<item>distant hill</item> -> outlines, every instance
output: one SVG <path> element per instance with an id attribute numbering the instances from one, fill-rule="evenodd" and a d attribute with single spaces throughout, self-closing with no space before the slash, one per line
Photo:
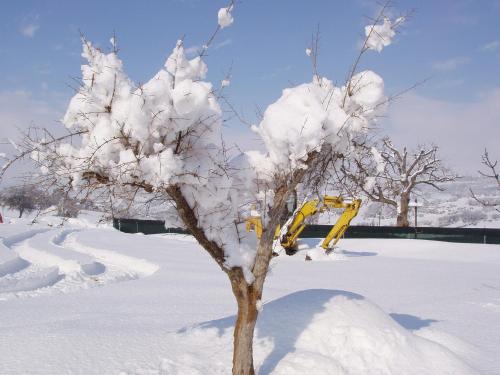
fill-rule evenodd
<path id="1" fill-rule="evenodd" d="M 453 182 L 441 185 L 446 191 L 438 191 L 430 187 L 426 187 L 420 190 L 416 195 L 418 202 L 424 205 L 418 208 L 418 226 L 463 227 L 473 227 L 500 228 L 500 213 L 489 207 L 483 207 L 473 199 L 469 189 L 472 189 L 479 198 L 500 203 L 500 193 L 495 183 L 485 178 L 479 177 L 465 177 Z M 353 221 L 353 225 L 380 225 L 395 225 L 396 217 L 395 208 L 364 200 L 363 205 L 357 217 Z M 336 214 L 325 213 L 319 218 L 318 223 L 325 224 L 334 222 Z M 413 208 L 410 208 L 410 225 L 414 224 L 414 215 Z"/>

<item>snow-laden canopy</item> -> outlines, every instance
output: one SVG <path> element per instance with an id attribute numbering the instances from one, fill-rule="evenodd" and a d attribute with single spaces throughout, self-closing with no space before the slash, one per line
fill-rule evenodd
<path id="1" fill-rule="evenodd" d="M 65 126 L 72 131 L 84 131 L 81 146 L 66 144 L 60 146 L 59 150 L 71 164 L 75 183 L 79 181 L 82 170 L 95 172 L 122 183 L 141 181 L 156 188 L 164 184 L 198 181 L 200 176 L 206 177 L 210 164 L 204 162 L 213 148 L 207 147 L 218 140 L 221 110 L 212 92 L 212 84 L 203 81 L 207 71 L 205 63 L 198 57 L 191 60 L 186 59 L 182 42 L 179 41 L 163 67 L 152 79 L 142 86 L 136 87 L 123 71 L 122 63 L 115 53 L 104 53 L 85 41 L 82 55 L 89 63 L 82 66 L 82 87 L 71 101 L 63 120 Z M 183 144 L 182 156 L 177 147 L 179 137 L 188 138 Z"/>
<path id="2" fill-rule="evenodd" d="M 323 151 L 344 152 L 350 147 L 352 137 L 367 130 L 368 126 L 385 108 L 384 84 L 381 77 L 369 70 L 353 74 L 344 85 L 336 86 L 331 80 L 315 75 L 311 82 L 285 89 L 279 99 L 268 107 L 260 123 L 252 128 L 262 137 L 266 152 L 249 151 L 233 162 L 228 163 L 221 141 L 222 112 L 211 83 L 205 81 L 207 67 L 200 56 L 192 59 L 186 58 L 182 40 L 178 42 L 162 68 L 150 81 L 138 86 L 124 73 L 122 61 L 117 57 L 115 41 L 112 40 L 113 52 L 105 53 L 84 40 L 82 57 L 88 62 L 82 66 L 82 85 L 71 101 L 62 121 L 65 127 L 73 133 L 81 135 L 81 143 L 59 143 L 48 152 L 38 148 L 32 155 L 47 169 L 57 168 L 59 173 L 69 177 L 74 187 L 96 181 L 100 184 L 127 187 L 172 195 L 172 188 L 177 190 L 194 214 L 194 225 L 203 230 L 205 237 L 224 251 L 224 267 L 241 267 L 248 280 L 252 279 L 251 271 L 256 254 L 254 234 L 247 235 L 243 227 L 245 212 L 251 203 L 261 203 L 261 207 L 268 207 L 273 201 L 273 178 L 308 168 L 306 161 Z M 218 16 L 219 29 L 229 26 L 233 21 L 230 7 L 220 9 Z M 368 46 L 373 44 L 373 35 L 384 36 L 384 43 L 394 35 L 383 30 L 391 25 L 384 21 L 384 25 L 376 25 L 376 32 L 368 35 Z M 224 80 L 221 86 L 227 86 L 230 80 Z"/>
<path id="3" fill-rule="evenodd" d="M 384 86 L 382 78 L 372 71 L 363 71 L 353 76 L 348 85 L 338 87 L 326 78 L 314 79 L 311 83 L 307 83 L 283 90 L 282 96 L 265 111 L 262 122 L 253 129 L 262 137 L 266 147 L 267 155 L 251 151 L 249 155 L 256 169 L 262 169 L 268 177 L 279 170 L 291 170 L 302 166 L 310 153 L 315 151 L 319 152 L 325 144 L 332 146 L 334 150 L 341 152 L 349 146 L 349 136 L 366 130 L 368 125 L 382 110 L 387 99 L 384 94 Z"/>

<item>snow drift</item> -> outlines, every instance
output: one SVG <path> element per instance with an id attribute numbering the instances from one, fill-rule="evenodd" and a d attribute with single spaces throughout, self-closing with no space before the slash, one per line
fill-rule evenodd
<path id="1" fill-rule="evenodd" d="M 430 374 L 441 375 L 472 374 L 477 373 L 445 346 L 421 337 L 406 329 L 377 306 L 360 295 L 344 291 L 315 289 L 293 293 L 266 304 L 258 321 L 255 342 L 255 364 L 260 374 L 340 374 L 344 375 L 357 374 Z M 232 334 L 235 317 L 228 317 L 185 329 L 178 333 L 178 344 L 186 349 L 182 355 L 162 361 L 161 370 L 169 374 L 218 374 L 228 372 Z M 190 356 L 189 351 L 202 355 Z"/>

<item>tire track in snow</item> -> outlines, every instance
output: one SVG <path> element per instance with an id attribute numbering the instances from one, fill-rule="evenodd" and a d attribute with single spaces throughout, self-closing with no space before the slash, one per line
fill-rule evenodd
<path id="1" fill-rule="evenodd" d="M 159 268 L 159 266 L 147 260 L 125 255 L 112 250 L 98 248 L 85 245 L 79 242 L 75 236 L 75 232 L 67 234 L 63 242 L 64 246 L 72 250 L 90 255 L 102 262 L 111 265 L 127 270 L 132 274 L 136 275 L 136 278 L 149 276 L 155 273 Z"/>
<path id="2" fill-rule="evenodd" d="M 58 267 L 42 268 L 31 265 L 20 271 L 14 274 L 10 274 L 0 279 L 0 299 L 8 299 L 1 295 L 5 294 L 29 291 L 46 287 L 53 285 L 63 278 L 59 273 Z"/>
<path id="3" fill-rule="evenodd" d="M 4 275 L 0 275 L 0 300 L 6 300 L 16 298 L 25 298 L 62 293 L 68 293 L 123 281 L 131 280 L 146 276 L 156 271 L 157 266 L 143 260 L 115 253 L 108 250 L 91 248 L 80 245 L 71 235 L 80 230 L 74 229 L 68 229 L 56 231 L 48 229 L 27 231 L 3 241 L 14 255 L 11 257 L 18 260 L 22 266 L 9 268 L 9 272 Z"/>
<path id="4" fill-rule="evenodd" d="M 11 249 L 14 245 L 27 239 L 34 235 L 50 230 L 48 229 L 33 229 L 21 233 L 3 238 L 0 239 L 0 278 L 6 275 L 15 273 L 20 271 L 27 267 L 31 264 L 18 256 L 18 254 Z"/>
<path id="5" fill-rule="evenodd" d="M 57 267 L 41 267 L 33 264 L 20 256 L 14 249 L 20 244 L 40 234 L 51 230 L 45 228 L 43 229 L 34 229 L 4 238 L 0 242 L 1 247 L 0 250 L 3 256 L 3 260 L 7 257 L 7 261 L 0 264 L 0 300 L 5 300 L 32 290 L 45 288 L 55 284 L 62 278 Z"/>

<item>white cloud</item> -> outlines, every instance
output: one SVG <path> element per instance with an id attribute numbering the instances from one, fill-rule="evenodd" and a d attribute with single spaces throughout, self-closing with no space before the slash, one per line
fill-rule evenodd
<path id="1" fill-rule="evenodd" d="M 40 25 L 33 23 L 21 27 L 21 33 L 26 37 L 33 38 L 35 34 L 38 30 Z"/>
<path id="2" fill-rule="evenodd" d="M 436 84 L 434 86 L 435 89 L 446 89 L 458 87 L 463 85 L 465 81 L 463 80 L 465 79 L 451 79 L 447 80 L 444 80 L 436 82 Z"/>
<path id="3" fill-rule="evenodd" d="M 219 43 L 214 46 L 214 49 L 217 50 L 221 48 L 223 48 L 227 46 L 232 44 L 232 39 L 228 38 Z"/>
<path id="4" fill-rule="evenodd" d="M 477 24 L 479 20 L 477 16 L 469 14 L 457 14 L 450 16 L 450 21 L 456 24 L 464 26 L 473 26 Z"/>
<path id="5" fill-rule="evenodd" d="M 397 144 L 413 146 L 424 143 L 434 143 L 440 147 L 442 155 L 447 163 L 461 173 L 475 174 L 480 165 L 480 157 L 486 146 L 494 158 L 500 158 L 498 143 L 500 136 L 500 86 L 482 95 L 476 102 L 453 102 L 434 99 L 414 94 L 408 94 L 392 104 L 386 126 L 384 130 Z"/>
<path id="6" fill-rule="evenodd" d="M 432 66 L 435 70 L 444 71 L 448 71 L 453 70 L 462 65 L 464 65 L 470 62 L 470 58 L 461 56 L 457 57 L 455 57 L 445 60 L 441 61 L 437 61 L 432 64 Z"/>
<path id="7" fill-rule="evenodd" d="M 495 40 L 482 46 L 480 49 L 484 51 L 492 52 L 497 50 L 500 45 L 500 42 L 497 40 Z"/>
<path id="8" fill-rule="evenodd" d="M 197 54 L 200 51 L 201 47 L 197 45 L 193 45 L 195 46 L 192 46 L 185 48 L 185 52 L 187 56 L 193 56 Z"/>
<path id="9" fill-rule="evenodd" d="M 63 115 L 64 104 L 59 94 L 53 93 L 46 93 L 46 100 L 34 98 L 31 92 L 23 90 L 10 91 L 5 90 L 0 92 L 0 139 L 11 138 L 17 138 L 19 131 L 33 126 L 42 127 L 46 127 L 52 131 L 57 131 L 62 129 L 61 125 L 56 123 Z"/>
<path id="10" fill-rule="evenodd" d="M 12 146 L 8 145 L 7 139 L 19 140 L 21 136 L 21 132 L 26 130 L 31 127 L 44 127 L 56 135 L 64 133 L 64 127 L 56 122 L 62 117 L 67 97 L 63 99 L 63 95 L 54 92 L 44 91 L 44 100 L 35 98 L 30 91 L 20 90 L 11 91 L 5 90 L 0 92 L 0 152 L 4 152 L 8 155 L 12 155 L 15 151 Z M 11 178 L 17 175 L 25 173 L 29 171 L 29 164 L 25 163 L 19 163 L 14 165 L 2 183 L 14 183 L 18 180 Z"/>
<path id="11" fill-rule="evenodd" d="M 203 47 L 198 45 L 195 45 L 185 48 L 185 51 L 186 55 L 191 56 L 197 55 L 198 53 L 202 48 Z M 212 47 L 215 51 L 216 50 L 220 49 L 232 44 L 232 39 L 229 38 L 213 45 Z"/>

